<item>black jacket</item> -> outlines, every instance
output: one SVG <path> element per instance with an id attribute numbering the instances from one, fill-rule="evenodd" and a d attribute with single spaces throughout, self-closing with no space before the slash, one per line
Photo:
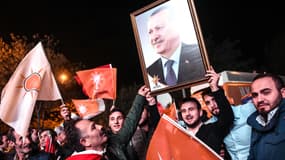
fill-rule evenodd
<path id="1" fill-rule="evenodd" d="M 196 136 L 200 139 L 210 147 L 211 147 L 218 155 L 220 151 L 223 143 L 223 139 L 226 137 L 230 130 L 233 124 L 234 119 L 234 115 L 231 106 L 226 97 L 222 89 L 220 89 L 216 92 L 213 92 L 214 97 L 220 110 L 220 113 L 217 121 L 213 123 L 205 124 L 202 125 L 196 134 Z"/>

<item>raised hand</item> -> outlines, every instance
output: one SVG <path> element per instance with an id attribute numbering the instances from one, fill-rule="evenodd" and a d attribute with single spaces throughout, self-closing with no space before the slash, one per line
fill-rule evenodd
<path id="1" fill-rule="evenodd" d="M 142 86 L 138 91 L 138 94 L 147 98 L 145 99 L 148 101 L 148 105 L 151 106 L 156 104 L 156 99 L 152 96 L 150 94 L 150 89 L 145 86 L 147 85 Z"/>
<path id="2" fill-rule="evenodd" d="M 150 92 L 150 89 L 145 86 L 147 85 L 142 85 L 144 86 L 140 87 L 139 91 L 138 89 L 138 94 L 142 96 L 146 97 L 147 93 Z"/>
<path id="3" fill-rule="evenodd" d="M 209 77 L 208 82 L 210 86 L 212 92 L 214 92 L 218 90 L 219 89 L 218 84 L 218 80 L 219 82 L 220 75 L 216 73 L 212 66 L 211 66 L 209 70 L 206 71 L 206 75 L 204 76 Z"/>
<path id="4" fill-rule="evenodd" d="M 151 106 L 155 105 L 156 104 L 156 100 L 155 97 L 151 96 L 149 91 L 146 95 L 146 100 L 148 101 L 148 105 Z"/>

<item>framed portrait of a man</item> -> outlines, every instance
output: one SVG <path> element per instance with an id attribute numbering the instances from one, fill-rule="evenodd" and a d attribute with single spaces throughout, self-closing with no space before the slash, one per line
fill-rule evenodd
<path id="1" fill-rule="evenodd" d="M 207 70 L 210 66 L 203 38 L 198 19 L 194 3 L 194 0 L 158 0 L 130 14 L 136 42 L 142 71 L 145 83 L 151 90 L 152 94 L 159 94 L 164 92 L 168 92 L 192 86 L 203 82 L 207 80 L 205 76 Z"/>

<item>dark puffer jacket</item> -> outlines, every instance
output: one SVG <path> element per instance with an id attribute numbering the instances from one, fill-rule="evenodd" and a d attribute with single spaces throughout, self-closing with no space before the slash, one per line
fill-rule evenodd
<path id="1" fill-rule="evenodd" d="M 259 124 L 256 120 L 257 115 L 258 117 L 258 113 L 257 111 L 252 114 L 248 119 L 248 123 L 252 128 L 251 143 L 250 154 L 248 159 L 251 160 L 279 160 L 284 159 L 285 143 L 285 99 L 283 99 L 280 104 L 278 109 L 272 119 L 271 119 L 269 124 L 264 127 Z"/>

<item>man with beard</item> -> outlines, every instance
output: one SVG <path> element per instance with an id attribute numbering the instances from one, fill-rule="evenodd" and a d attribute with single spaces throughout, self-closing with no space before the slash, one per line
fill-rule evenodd
<path id="1" fill-rule="evenodd" d="M 235 106 L 231 106 L 234 114 L 234 122 L 233 126 L 230 131 L 230 133 L 226 136 L 224 140 L 225 146 L 225 158 L 229 156 L 231 156 L 232 160 L 242 160 L 247 159 L 247 158 L 249 154 L 250 142 L 251 128 L 247 123 L 247 119 L 251 113 L 252 114 L 256 110 L 251 100 L 250 101 L 244 104 L 239 105 Z M 220 115 L 220 108 L 217 103 L 213 94 L 210 90 L 211 89 L 207 89 L 202 92 L 202 98 L 204 101 L 208 109 L 212 115 L 212 116 L 207 122 L 206 120 L 205 124 L 216 122 L 219 119 Z"/>
<path id="2" fill-rule="evenodd" d="M 284 83 L 280 77 L 276 75 L 268 73 L 264 74 L 260 74 L 255 77 L 251 85 L 251 91 L 252 99 L 257 111 L 251 114 L 247 121 L 252 128 L 251 141 L 249 160 L 256 160 L 254 159 L 263 160 L 278 160 L 283 159 L 284 155 L 285 141 L 285 100 L 281 97 L 285 90 Z"/>
<path id="3" fill-rule="evenodd" d="M 216 122 L 207 124 L 203 124 L 202 119 L 203 111 L 201 105 L 197 99 L 191 97 L 183 99 L 182 103 L 180 105 L 180 117 L 184 121 L 186 128 L 191 134 L 195 135 L 211 148 L 219 155 L 222 148 L 223 140 L 228 133 L 229 133 L 230 129 L 233 124 L 234 116 L 230 104 L 225 96 L 224 91 L 220 88 L 218 86 L 219 75 L 212 69 L 208 70 L 205 76 L 209 77 L 208 82 L 210 85 L 211 90 L 215 98 L 217 103 L 220 108 L 220 114 L 219 118 Z"/>

